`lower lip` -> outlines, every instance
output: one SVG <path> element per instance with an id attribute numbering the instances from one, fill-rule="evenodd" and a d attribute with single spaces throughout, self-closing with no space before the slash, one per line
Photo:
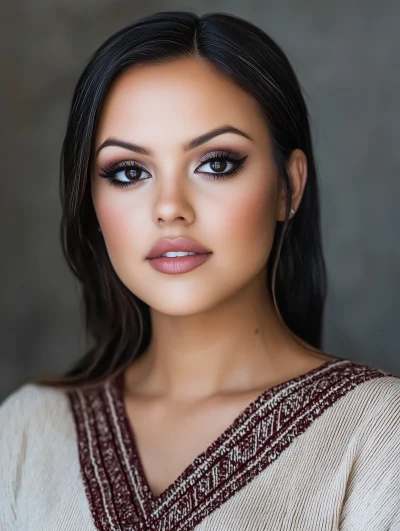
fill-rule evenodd
<path id="1" fill-rule="evenodd" d="M 212 253 L 205 253 L 207 254 L 190 255 L 173 258 L 169 257 L 164 257 L 149 259 L 147 259 L 150 265 L 155 269 L 160 272 L 171 274 L 175 274 L 188 272 L 198 267 L 207 261 L 211 257 Z"/>

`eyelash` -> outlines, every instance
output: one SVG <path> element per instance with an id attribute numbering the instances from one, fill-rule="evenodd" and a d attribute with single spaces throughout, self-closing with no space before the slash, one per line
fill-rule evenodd
<path id="1" fill-rule="evenodd" d="M 229 171 L 222 174 L 205 172 L 199 172 L 204 175 L 208 175 L 217 180 L 222 180 L 232 177 L 243 170 L 244 161 L 247 159 L 247 156 L 242 157 L 237 153 L 229 151 L 219 151 L 208 154 L 203 160 L 200 161 L 200 166 L 215 161 L 224 161 L 234 164 L 234 167 Z M 115 178 L 116 173 L 125 170 L 133 169 L 140 170 L 149 173 L 146 169 L 134 161 L 124 161 L 118 163 L 112 162 L 101 169 L 100 177 L 107 179 L 109 184 L 118 188 L 124 188 L 134 186 L 147 179 L 137 179 L 130 182 L 121 182 Z"/>

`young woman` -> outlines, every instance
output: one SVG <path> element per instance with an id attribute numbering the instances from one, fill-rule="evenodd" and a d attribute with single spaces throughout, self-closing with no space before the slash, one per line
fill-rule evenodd
<path id="1" fill-rule="evenodd" d="M 65 375 L 27 383 L 10 395 L 0 408 L 0 526 L 1 530 L 47 531 L 144 530 L 151 531 L 262 531 L 293 530 L 392 531 L 400 529 L 400 378 L 378 369 L 326 354 L 320 350 L 326 275 L 321 247 L 317 179 L 306 107 L 295 75 L 284 53 L 264 32 L 245 21 L 227 14 L 196 15 L 184 12 L 163 12 L 149 16 L 111 36 L 95 53 L 80 78 L 75 91 L 62 153 L 62 244 L 69 264 L 82 285 L 90 347 L 84 357 Z"/>

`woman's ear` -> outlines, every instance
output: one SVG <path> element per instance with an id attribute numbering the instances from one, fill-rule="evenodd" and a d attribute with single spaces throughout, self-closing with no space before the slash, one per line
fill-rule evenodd
<path id="1" fill-rule="evenodd" d="M 296 212 L 299 207 L 304 191 L 307 180 L 307 159 L 305 153 L 299 149 L 295 149 L 290 156 L 287 166 L 292 194 L 292 209 Z M 281 192 L 279 198 L 278 212 L 277 221 L 285 221 L 286 201 L 286 194 L 285 187 L 281 184 Z"/>

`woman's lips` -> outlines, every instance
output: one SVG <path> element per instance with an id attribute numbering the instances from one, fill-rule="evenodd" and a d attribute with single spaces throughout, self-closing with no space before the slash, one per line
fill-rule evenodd
<path id="1" fill-rule="evenodd" d="M 155 269 L 160 272 L 168 274 L 176 274 L 188 272 L 198 267 L 207 261 L 212 256 L 212 252 L 208 253 L 174 257 L 161 257 L 148 259 L 149 264 Z"/>

